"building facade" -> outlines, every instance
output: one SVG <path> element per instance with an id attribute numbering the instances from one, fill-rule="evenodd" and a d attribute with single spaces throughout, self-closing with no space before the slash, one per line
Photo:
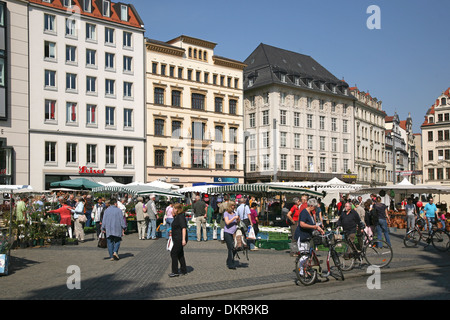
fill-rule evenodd
<path id="1" fill-rule="evenodd" d="M 246 158 L 246 179 L 248 183 L 275 181 L 327 181 L 335 177 L 348 182 L 356 182 L 354 156 L 355 144 L 354 113 L 354 98 L 351 94 L 347 83 L 338 79 L 311 57 L 264 44 L 260 44 L 244 62 L 247 66 L 244 71 L 245 114 Z"/>
<path id="2" fill-rule="evenodd" d="M 14 0 L 0 1 L 0 184 L 29 184 L 29 157 L 28 126 L 29 113 L 28 108 L 29 99 L 28 92 L 29 81 L 28 74 L 28 54 L 29 50 L 28 41 L 28 1 Z"/>
<path id="3" fill-rule="evenodd" d="M 450 185 L 450 87 L 440 95 L 436 100 L 433 106 L 427 111 L 424 122 L 421 127 L 422 131 L 423 177 L 425 184 L 437 184 Z"/>
<path id="4" fill-rule="evenodd" d="M 351 93 L 357 100 L 355 103 L 355 134 L 356 138 L 355 147 L 355 171 L 358 175 L 357 184 L 374 186 L 385 185 L 386 181 L 385 146 L 385 113 L 382 109 L 382 101 L 372 97 L 369 93 L 362 92 L 356 86 L 349 89 Z"/>
<path id="5" fill-rule="evenodd" d="M 158 179 L 184 187 L 202 183 L 227 182 L 242 183 L 244 175 L 243 160 L 243 69 L 245 65 L 241 62 L 215 55 L 214 50 L 217 44 L 203 40 L 183 35 L 166 42 L 150 39 L 146 39 L 147 55 L 147 156 L 146 180 L 151 181 Z"/>
<path id="6" fill-rule="evenodd" d="M 30 147 L 30 157 L 33 169 L 30 173 L 30 183 L 37 190 L 49 189 L 51 182 L 82 176 L 94 176 L 97 180 L 106 182 L 113 181 L 127 183 L 144 178 L 144 159 L 140 155 L 145 146 L 145 130 L 144 41 L 144 25 L 132 5 L 101 0 L 30 0 L 29 21 L 33 27 L 29 29 L 30 49 L 30 77 L 33 81 L 30 87 Z"/>

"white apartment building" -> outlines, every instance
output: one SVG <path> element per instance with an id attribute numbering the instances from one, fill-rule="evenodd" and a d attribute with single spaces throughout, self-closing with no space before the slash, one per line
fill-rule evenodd
<path id="1" fill-rule="evenodd" d="M 243 63 L 232 59 L 217 56 L 214 51 L 217 43 L 183 35 L 166 42 L 150 39 L 146 39 L 147 53 L 147 166 L 146 181 L 161 180 L 185 187 L 200 184 L 208 184 L 225 182 L 232 183 L 242 183 L 244 178 L 243 131 Z"/>
<path id="2" fill-rule="evenodd" d="M 354 126 L 354 98 L 350 93 L 348 84 L 338 79 L 311 57 L 264 44 L 260 44 L 244 62 L 247 66 L 244 70 L 244 109 L 246 144 L 246 180 L 250 183 L 276 181 L 328 181 L 335 177 L 351 183 L 356 181 L 354 154 L 355 131 Z"/>
<path id="3" fill-rule="evenodd" d="M 382 109 L 382 102 L 368 93 L 361 91 L 355 86 L 350 89 L 351 94 L 357 99 L 354 110 L 355 114 L 355 132 L 356 136 L 355 149 L 355 172 L 358 175 L 357 184 L 376 186 L 385 184 L 386 180 L 385 147 L 385 113 Z"/>
<path id="4" fill-rule="evenodd" d="M 93 177 L 98 181 L 108 182 L 113 180 L 124 183 L 144 180 L 145 120 L 145 71 L 144 26 L 133 5 L 100 0 L 30 0 L 29 12 L 30 66 L 30 123 L 29 127 L 31 168 L 30 173 L 30 184 L 37 190 L 49 190 L 51 182 L 77 177 Z"/>
<path id="5" fill-rule="evenodd" d="M 0 184 L 29 184 L 28 126 L 28 52 L 28 23 L 27 19 L 28 1 L 18 0 L 0 1 Z"/>

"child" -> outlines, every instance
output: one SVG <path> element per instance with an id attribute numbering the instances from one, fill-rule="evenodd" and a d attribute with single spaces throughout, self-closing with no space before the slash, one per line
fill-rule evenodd
<path id="1" fill-rule="evenodd" d="M 447 212 L 443 211 L 439 213 L 439 217 L 442 224 L 442 230 L 444 230 L 445 232 L 446 226 L 446 213 Z"/>

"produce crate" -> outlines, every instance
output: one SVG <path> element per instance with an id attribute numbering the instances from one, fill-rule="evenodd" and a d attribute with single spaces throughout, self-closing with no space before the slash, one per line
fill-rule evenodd
<path id="1" fill-rule="evenodd" d="M 258 248 L 263 249 L 282 250 L 288 250 L 290 247 L 290 243 L 292 243 L 288 240 L 264 240 L 258 239 L 255 244 Z"/>

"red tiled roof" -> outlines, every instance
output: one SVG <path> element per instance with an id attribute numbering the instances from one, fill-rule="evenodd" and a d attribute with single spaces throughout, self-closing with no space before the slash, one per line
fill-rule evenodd
<path id="1" fill-rule="evenodd" d="M 385 118 L 385 122 L 392 122 L 394 118 L 394 116 L 386 116 Z"/>
<path id="2" fill-rule="evenodd" d="M 402 129 L 406 130 L 406 120 L 401 120 L 399 125 Z"/>
<path id="3" fill-rule="evenodd" d="M 111 2 L 110 17 L 103 16 L 102 11 L 102 0 L 92 0 L 92 12 L 86 12 L 82 10 L 82 0 L 72 0 L 73 6 L 80 8 L 79 12 L 82 15 L 103 20 L 141 29 L 143 29 L 143 23 L 133 5 L 128 4 L 128 21 L 122 21 L 120 18 L 120 5 L 123 3 L 115 3 Z M 63 0 L 53 0 L 51 3 L 40 0 L 28 0 L 32 3 L 44 6 L 62 10 L 67 11 L 68 9 L 63 4 Z"/>

